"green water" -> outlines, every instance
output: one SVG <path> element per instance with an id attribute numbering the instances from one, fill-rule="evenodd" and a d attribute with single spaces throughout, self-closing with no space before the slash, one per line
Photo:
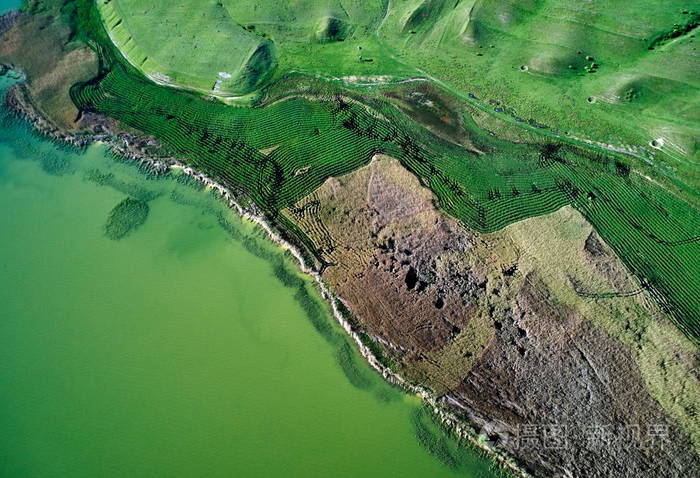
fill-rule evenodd
<path id="1" fill-rule="evenodd" d="M 0 14 L 6 13 L 8 11 L 19 8 L 22 4 L 22 0 L 0 0 Z"/>
<path id="2" fill-rule="evenodd" d="M 3 117 L 0 132 L 0 469 L 0 477 L 311 476 L 492 477 L 488 462 L 447 438 L 422 410 L 418 399 L 388 386 L 366 365 L 340 332 L 308 280 L 295 273 L 292 262 L 250 225 L 238 220 L 207 192 L 173 179 L 149 179 L 134 166 L 112 160 L 99 145 L 82 153 L 62 151 L 31 133 L 25 125 Z M 146 222 L 123 240 L 109 240 L 103 232 L 111 209 L 129 195 L 148 201 L 150 211 Z"/>

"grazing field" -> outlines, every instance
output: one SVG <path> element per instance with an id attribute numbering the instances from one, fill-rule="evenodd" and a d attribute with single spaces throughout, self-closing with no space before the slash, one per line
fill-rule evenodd
<path id="1" fill-rule="evenodd" d="M 494 0 L 443 2 L 432 0 L 317 1 L 297 0 L 289 2 L 217 1 L 162 2 L 127 0 L 96 2 L 111 37 L 127 59 L 153 80 L 221 96 L 247 94 L 289 73 L 299 72 L 355 86 L 369 87 L 419 78 L 434 80 L 459 95 L 479 97 L 579 138 L 599 141 L 617 148 L 645 148 L 644 157 L 653 157 L 660 174 L 681 182 L 692 192 L 700 183 L 696 165 L 700 162 L 698 105 L 700 101 L 699 62 L 695 40 L 700 13 L 684 0 L 627 2 L 622 0 L 575 3 L 553 0 L 517 2 Z"/>
<path id="2" fill-rule="evenodd" d="M 126 59 L 154 81 L 224 95 L 242 95 L 256 88 L 269 74 L 275 63 L 275 48 L 270 40 L 245 29 L 235 22 L 219 2 L 209 1 L 200 2 L 124 1 L 113 0 L 97 3 L 111 38 L 120 49 Z"/>
<path id="3" fill-rule="evenodd" d="M 396 2 L 378 35 L 400 58 L 464 93 L 470 91 L 502 101 L 519 111 L 530 111 L 560 128 L 575 127 L 602 140 L 607 136 L 617 140 L 626 136 L 636 143 L 642 138 L 632 130 L 639 127 L 651 140 L 664 136 L 668 152 L 697 161 L 697 107 L 700 92 L 697 72 L 700 67 L 694 35 L 700 13 L 687 2 L 621 1 L 566 2 L 557 0 L 515 2 L 495 0 L 450 2 Z M 632 124 L 622 125 L 621 117 Z"/>

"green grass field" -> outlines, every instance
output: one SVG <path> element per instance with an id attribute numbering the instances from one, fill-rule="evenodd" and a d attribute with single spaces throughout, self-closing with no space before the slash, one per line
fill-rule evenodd
<path id="1" fill-rule="evenodd" d="M 587 138 L 617 146 L 636 145 L 655 153 L 653 161 L 663 174 L 677 178 L 697 191 L 700 156 L 697 139 L 700 135 L 700 75 L 700 64 L 695 36 L 697 28 L 681 28 L 698 24 L 698 11 L 693 12 L 689 2 L 621 1 L 572 2 L 549 0 L 519 2 L 492 0 L 445 3 L 431 2 L 442 8 L 435 8 L 426 0 L 408 16 L 397 11 L 415 7 L 417 3 L 408 1 L 391 3 L 397 13 L 390 16 L 378 33 L 379 38 L 402 61 L 415 66 L 459 93 L 471 92 L 481 98 L 498 101 L 522 116 L 527 116 L 578 137 Z M 655 38 L 666 38 L 676 28 L 678 36 L 659 43 L 653 50 L 649 49 Z"/>
<path id="2" fill-rule="evenodd" d="M 247 30 L 232 20 L 227 11 L 219 2 L 209 1 L 188 2 L 136 1 L 107 0 L 97 2 L 98 8 L 112 40 L 119 48 L 127 60 L 156 82 L 224 95 L 243 95 L 257 88 L 269 75 L 275 65 L 276 57 L 275 47 L 270 40 Z"/>
<path id="3" fill-rule="evenodd" d="M 695 35 L 700 15 L 685 0 L 628 2 L 619 0 L 581 4 L 555 0 L 526 1 L 474 0 L 447 2 L 428 0 L 369 1 L 297 0 L 286 2 L 211 0 L 164 2 L 136 0 L 111 0 L 97 2 L 105 27 L 126 58 L 153 80 L 220 96 L 245 95 L 292 71 L 358 85 L 374 85 L 428 77 L 464 95 L 468 93 L 504 104 L 521 115 L 527 114 L 573 136 L 603 142 L 619 148 L 639 146 L 654 154 L 663 173 L 695 189 L 700 183 L 698 150 L 700 81 Z"/>
<path id="4" fill-rule="evenodd" d="M 307 19 L 295 26 L 289 9 L 304 6 L 301 2 L 287 5 L 285 12 L 242 4 L 239 13 L 268 19 L 253 29 L 253 17 L 247 17 L 242 27 L 251 35 L 274 39 L 279 62 L 269 85 L 262 90 L 263 101 L 253 108 L 233 107 L 195 93 L 158 85 L 142 77 L 132 61 L 124 62 L 113 52 L 97 18 L 82 25 L 99 43 L 105 69 L 99 78 L 71 89 L 74 102 L 83 110 L 100 112 L 159 139 L 164 146 L 196 168 L 242 194 L 307 247 L 310 242 L 279 213 L 319 187 L 328 177 L 342 175 L 368 163 L 376 152 L 394 156 L 436 194 L 441 207 L 477 231 L 491 232 L 528 217 L 545 214 L 569 204 L 580 210 L 675 319 L 680 328 L 697 340 L 700 336 L 700 214 L 689 201 L 659 178 L 681 171 L 662 171 L 652 155 L 638 158 L 587 145 L 554 129 L 570 105 L 561 103 L 546 127 L 537 121 L 537 110 L 520 117 L 516 108 L 472 94 L 461 94 L 457 82 L 452 86 L 447 74 L 435 82 L 458 99 L 458 122 L 465 131 L 472 148 L 463 147 L 434 135 L 386 98 L 389 92 L 411 87 L 386 85 L 360 88 L 335 81 L 342 73 L 331 74 L 332 64 L 306 55 L 307 70 L 292 67 L 296 51 L 328 49 L 328 57 L 343 62 L 335 53 L 371 37 L 377 51 L 391 58 L 383 32 L 392 31 L 395 42 L 403 34 L 403 51 L 416 60 L 437 45 L 445 45 L 445 52 L 432 54 L 431 65 L 454 63 L 456 76 L 461 62 L 449 54 L 452 30 L 462 4 L 449 8 L 440 2 L 424 2 L 411 11 L 406 3 L 398 3 L 382 16 L 363 6 L 345 18 L 345 24 L 318 23 Z M 578 70 L 532 72 L 542 63 L 534 63 L 524 71 L 517 67 L 518 85 L 548 85 L 537 92 L 544 105 L 554 102 L 560 85 L 586 85 L 603 77 L 604 63 L 594 74 Z M 528 133 L 520 143 L 502 138 L 476 123 L 484 112 L 506 119 Z M 647 25 L 640 58 L 691 38 L 652 35 L 654 27 Z M 619 114 L 596 113 L 583 120 L 587 108 L 614 106 L 610 103 L 585 101 L 586 108 L 576 107 L 578 125 L 615 120 L 616 125 L 626 125 Z M 534 25 L 527 31 L 527 15 L 511 26 L 536 36 Z M 382 69 L 382 55 L 372 62 L 358 62 L 361 68 Z M 468 20 L 491 3 L 484 2 L 468 12 Z M 545 19 L 560 18 L 566 11 L 548 10 Z M 631 54 L 618 44 L 619 62 Z M 637 31 L 642 27 L 630 18 L 626 28 Z M 497 34 L 483 26 L 479 38 Z M 481 74 L 487 78 L 498 70 L 485 68 Z M 518 42 L 517 36 L 502 35 L 504 41 Z M 526 14 L 512 6 L 511 17 Z M 480 45 L 466 43 L 461 48 L 467 51 Z M 601 14 L 601 25 L 615 20 Z M 600 53 L 587 51 L 583 53 L 597 59 Z M 527 53 L 525 45 L 511 55 Z M 337 69 L 353 68 L 349 60 Z M 692 128 L 698 124 L 678 116 Z M 658 172 L 653 179 L 648 176 L 650 168 Z M 331 11 L 327 6 L 309 12 Z M 581 34 L 582 41 L 592 41 L 592 37 Z M 600 32 L 603 44 L 611 39 Z M 223 2 L 233 19 L 233 8 Z M 618 41 L 627 44 L 629 34 Z"/>

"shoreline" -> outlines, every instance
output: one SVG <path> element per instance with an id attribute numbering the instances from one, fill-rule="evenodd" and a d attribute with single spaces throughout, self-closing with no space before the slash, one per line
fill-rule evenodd
<path id="1" fill-rule="evenodd" d="M 211 179 L 175 158 L 156 158 L 139 149 L 149 144 L 149 140 L 130 133 L 117 134 L 75 134 L 63 131 L 44 117 L 34 105 L 22 87 L 26 77 L 23 74 L 18 83 L 9 88 L 3 100 L 6 108 L 25 121 L 38 133 L 52 140 L 83 148 L 95 143 L 102 143 L 112 152 L 122 157 L 149 167 L 156 173 L 163 173 L 173 170 L 177 170 L 197 180 L 208 188 L 216 191 L 230 209 L 234 210 L 241 219 L 249 220 L 262 229 L 270 240 L 292 255 L 298 263 L 299 270 L 313 279 L 323 299 L 330 305 L 334 318 L 343 329 L 353 340 L 362 356 L 377 373 L 387 382 L 419 397 L 449 430 L 459 438 L 467 441 L 501 468 L 514 476 L 529 478 L 534 476 L 518 465 L 514 458 L 501 451 L 482 442 L 467 421 L 459 418 L 439 403 L 437 398 L 428 389 L 409 382 L 399 375 L 383 365 L 367 346 L 362 341 L 360 336 L 343 316 L 337 306 L 337 301 L 345 302 L 342 298 L 333 293 L 323 279 L 319 271 L 306 265 L 304 255 L 297 246 L 288 241 L 267 221 L 256 207 L 243 207 L 233 192 L 223 185 Z M 13 67 L 9 66 L 9 70 L 17 72 Z"/>

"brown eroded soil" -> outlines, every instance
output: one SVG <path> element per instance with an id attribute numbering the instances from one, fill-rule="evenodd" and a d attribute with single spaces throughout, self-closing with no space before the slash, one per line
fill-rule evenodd
<path id="1" fill-rule="evenodd" d="M 369 166 L 332 180 L 284 213 L 308 234 L 330 264 L 322 275 L 344 302 L 364 332 L 376 340 L 404 377 L 432 389 L 446 407 L 468 420 L 496 446 L 510 453 L 529 469 L 542 476 L 686 476 L 699 467 L 697 422 L 694 407 L 700 394 L 697 374 L 698 354 L 649 299 L 636 280 L 579 213 L 568 207 L 545 217 L 527 219 L 494 234 L 477 234 L 436 209 L 432 194 L 393 158 L 377 156 Z M 664 440 L 650 440 L 654 429 Z M 668 388 L 674 380 L 683 386 Z"/>
<path id="2" fill-rule="evenodd" d="M 69 90 L 73 84 L 91 79 L 97 75 L 98 63 L 96 54 L 90 49 L 79 44 L 70 42 L 70 30 L 64 23 L 55 21 L 54 13 L 50 13 L 30 15 L 22 13 L 18 15 L 12 14 L 12 20 L 5 25 L 6 30 L 0 37 L 0 63 L 19 68 L 26 74 L 27 82 L 22 85 L 31 99 L 33 106 L 37 109 L 59 129 L 73 131 L 79 127 L 79 112 L 70 99 Z"/>

